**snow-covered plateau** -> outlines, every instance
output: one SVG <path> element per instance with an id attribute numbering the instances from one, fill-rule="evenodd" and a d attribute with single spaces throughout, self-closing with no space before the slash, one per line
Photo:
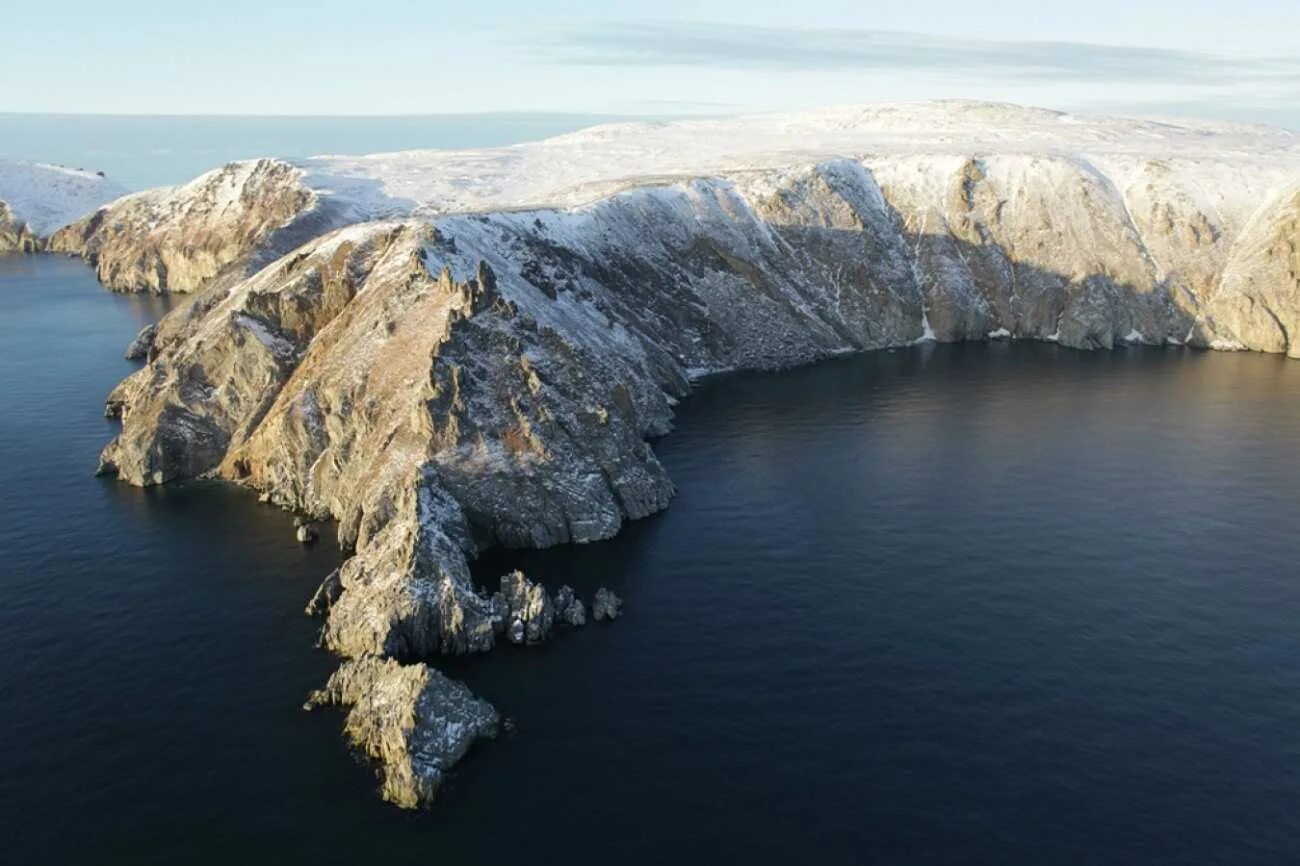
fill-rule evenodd
<path id="1" fill-rule="evenodd" d="M 352 707 L 347 731 L 382 766 L 385 796 L 405 806 L 430 800 L 447 765 L 490 726 L 490 710 L 422 664 L 441 654 L 488 650 L 520 616 L 510 594 L 473 587 L 468 561 L 487 545 L 536 546 L 601 539 L 668 504 L 674 489 L 646 440 L 666 432 L 692 377 L 711 371 L 784 367 L 845 353 L 935 340 L 1034 339 L 1094 350 L 1134 342 L 1300 354 L 1300 135 L 1264 127 L 1086 118 L 1014 106 L 952 102 L 841 108 L 791 114 L 607 126 L 511 148 L 236 162 L 181 186 L 121 197 L 51 234 L 48 248 L 84 256 L 112 290 L 197 293 L 140 340 L 148 363 L 113 391 L 108 406 L 123 428 L 102 454 L 102 469 L 138 486 L 211 475 L 249 486 L 288 509 L 335 522 L 348 559 L 322 588 L 323 644 L 349 661 L 328 695 Z"/>
<path id="2" fill-rule="evenodd" d="M 98 173 L 54 165 L 0 160 L 0 253 L 39 251 L 53 231 L 123 195 L 126 191 Z"/>

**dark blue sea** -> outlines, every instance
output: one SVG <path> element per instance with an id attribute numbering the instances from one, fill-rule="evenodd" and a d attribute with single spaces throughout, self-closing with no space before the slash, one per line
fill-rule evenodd
<path id="1" fill-rule="evenodd" d="M 101 413 L 104 395 L 133 368 L 120 354 L 137 328 L 163 311 L 156 301 L 106 294 L 77 261 L 23 257 L 0 260 L 0 855 L 4 863 L 483 863 L 1282 864 L 1300 862 L 1300 363 L 1261 355 L 1142 349 L 1087 354 L 1036 344 L 930 346 L 867 355 L 777 374 L 723 376 L 702 382 L 656 449 L 680 489 L 672 508 L 603 544 L 488 555 L 477 566 L 484 582 L 517 565 L 548 583 L 612 587 L 626 599 L 626 615 L 531 649 L 513 648 L 444 665 L 514 721 L 515 733 L 475 748 L 431 812 L 406 814 L 379 801 L 371 772 L 345 748 L 339 714 L 301 712 L 302 698 L 334 668 L 301 607 L 338 556 L 329 544 L 297 545 L 289 516 L 221 484 L 191 483 L 144 491 L 93 476 L 98 449 L 114 432 Z"/>

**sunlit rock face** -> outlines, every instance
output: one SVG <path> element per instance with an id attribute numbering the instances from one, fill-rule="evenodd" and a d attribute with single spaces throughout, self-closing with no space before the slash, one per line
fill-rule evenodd
<path id="1" fill-rule="evenodd" d="M 659 172 L 653 140 L 678 141 L 674 125 L 641 130 L 637 151 L 621 128 L 560 139 L 510 159 L 544 167 L 581 145 L 595 176 L 576 186 L 568 163 L 540 181 L 502 179 L 494 152 L 479 153 L 480 180 L 445 189 L 449 155 L 427 156 L 433 181 L 412 170 L 412 154 L 297 166 L 268 160 L 229 167 L 186 186 L 113 204 L 67 232 L 117 288 L 202 291 L 160 323 L 146 350 L 149 361 L 108 400 L 123 430 L 104 450 L 101 468 L 139 486 L 207 474 L 246 484 L 285 508 L 337 521 L 339 542 L 351 555 L 330 582 L 321 640 L 342 657 L 414 660 L 489 649 L 507 624 L 500 600 L 472 585 L 468 561 L 486 545 L 543 546 L 608 538 L 624 523 L 667 507 L 674 489 L 646 440 L 670 431 L 673 406 L 694 376 L 717 370 L 781 368 L 842 353 L 934 341 L 1021 337 L 1092 350 L 1132 342 L 1296 353 L 1300 289 L 1300 145 L 1281 132 L 1259 141 L 1240 130 L 1190 132 L 1157 124 L 1067 123 L 1063 116 L 1008 108 L 949 106 L 813 118 L 814 143 L 800 151 L 754 152 L 706 174 L 678 171 L 668 178 L 619 175 L 620 161 L 642 152 Z M 560 201 L 566 206 L 491 207 L 443 214 L 450 204 L 495 204 L 512 192 L 523 202 Z M 801 139 L 791 126 L 768 120 L 766 143 Z M 374 679 L 411 676 L 397 663 L 373 669 Z M 907 124 L 927 123 L 944 135 L 920 140 Z M 699 165 L 683 150 L 675 167 Z"/>
<path id="2" fill-rule="evenodd" d="M 345 733 L 358 749 L 376 762 L 381 797 L 401 807 L 412 808 L 433 802 L 450 768 L 465 755 L 478 739 L 496 737 L 500 718 L 492 706 L 477 698 L 463 685 L 422 664 L 401 665 L 395 661 L 370 657 L 345 663 L 331 677 L 326 686 L 310 695 L 305 708 L 336 705 L 347 709 Z"/>
<path id="3" fill-rule="evenodd" d="M 0 254 L 9 253 L 31 253 L 38 252 L 42 245 L 40 239 L 34 236 L 27 224 L 17 217 L 7 203 L 0 201 Z"/>
<path id="4" fill-rule="evenodd" d="M 1255 349 L 1259 351 L 1285 353 L 1292 357 L 1300 357 L 1300 183 L 1273 196 L 1247 224 L 1233 246 L 1218 286 L 1207 303 L 1207 335 L 1214 347 Z"/>

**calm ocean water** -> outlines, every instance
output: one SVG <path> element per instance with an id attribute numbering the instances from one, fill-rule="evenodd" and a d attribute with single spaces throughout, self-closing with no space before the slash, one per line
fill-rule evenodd
<path id="1" fill-rule="evenodd" d="M 114 430 L 101 414 L 103 396 L 132 367 L 120 353 L 137 328 L 163 311 L 157 301 L 108 295 L 71 259 L 0 258 L 0 695 L 0 842 L 9 863 L 583 862 L 1271 864 L 1300 861 L 1300 547 L 1294 496 L 1300 485 L 1300 364 L 1273 357 L 1146 349 L 1089 354 L 1032 344 L 928 347 L 868 355 L 775 375 L 734 375 L 708 381 L 679 408 L 678 429 L 655 447 L 681 490 L 671 509 L 602 544 L 487 556 L 477 568 L 485 582 L 517 564 L 546 582 L 612 586 L 627 599 L 627 616 L 531 649 L 514 648 L 444 665 L 516 721 L 516 733 L 475 749 L 431 813 L 405 814 L 378 801 L 370 771 L 347 753 L 338 714 L 300 712 L 302 697 L 333 668 L 301 606 L 338 555 L 328 545 L 298 546 L 287 516 L 223 485 L 195 483 L 144 491 L 92 476 L 98 449 Z"/>
<path id="2" fill-rule="evenodd" d="M 105 172 L 112 179 L 131 190 L 181 183 L 232 160 L 270 156 L 298 158 L 321 154 L 359 154 L 422 148 L 471 148 L 508 145 L 553 136 L 600 123 L 628 118 L 609 115 L 537 113 L 507 113 L 378 117 L 243 117 L 0 114 L 0 158 L 40 161 Z"/>

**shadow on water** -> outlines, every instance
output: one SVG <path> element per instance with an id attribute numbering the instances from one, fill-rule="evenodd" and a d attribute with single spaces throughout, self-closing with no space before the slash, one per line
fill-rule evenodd
<path id="1" fill-rule="evenodd" d="M 339 556 L 327 545 L 297 546 L 289 517 L 228 486 L 194 483 L 143 491 L 93 477 L 94 457 L 113 429 L 101 416 L 102 397 L 130 368 L 120 350 L 155 309 L 101 292 L 78 262 L 0 259 L 0 520 L 0 695 L 0 841 L 10 862 L 244 862 L 436 857 L 483 863 L 519 857 L 634 862 L 741 857 L 753 862 L 1289 862 L 1300 849 L 1300 754 L 1292 735 L 1300 724 L 1300 589 L 1293 494 L 1300 479 L 1300 366 L 1270 357 L 1143 349 L 1089 354 L 1030 344 L 932 346 L 845 359 L 780 374 L 730 375 L 707 380 L 680 408 L 676 431 L 655 446 L 680 491 L 671 508 L 603 543 L 528 552 L 493 552 L 475 566 L 484 583 L 516 564 L 552 585 L 611 586 L 628 600 L 624 619 L 564 634 L 550 644 L 446 664 L 517 723 L 517 733 L 474 750 L 431 814 L 404 814 L 377 801 L 369 772 L 342 747 L 337 714 L 302 714 L 300 701 L 333 667 L 301 605 Z"/>

